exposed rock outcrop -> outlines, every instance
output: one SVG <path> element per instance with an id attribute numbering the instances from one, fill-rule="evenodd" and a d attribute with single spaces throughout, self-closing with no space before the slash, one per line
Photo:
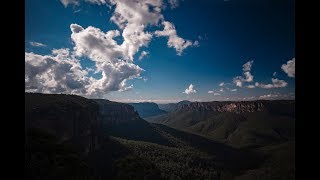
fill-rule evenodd
<path id="1" fill-rule="evenodd" d="M 94 100 L 99 106 L 99 110 L 100 116 L 104 122 L 108 122 L 112 124 L 119 124 L 131 121 L 137 120 L 141 120 L 140 116 L 139 115 L 134 109 L 132 106 L 124 103 L 120 103 L 114 102 L 108 100 L 102 99 L 94 99 Z"/>
<path id="2" fill-rule="evenodd" d="M 226 101 L 198 102 L 194 102 L 189 104 L 185 104 L 181 106 L 176 110 L 181 111 L 186 111 L 190 110 L 203 111 L 224 112 L 243 113 L 250 112 L 254 112 L 267 111 L 275 113 L 285 113 L 292 114 L 294 110 L 294 101 L 286 100 L 282 100 L 266 101 L 262 100 L 260 101 Z"/>

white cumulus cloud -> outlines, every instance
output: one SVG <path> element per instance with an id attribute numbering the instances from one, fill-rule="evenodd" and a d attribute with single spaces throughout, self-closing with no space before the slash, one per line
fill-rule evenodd
<path id="1" fill-rule="evenodd" d="M 287 63 L 282 65 L 281 68 L 289 77 L 293 77 L 294 79 L 295 75 L 295 58 L 292 58 L 294 59 L 288 61 Z"/>
<path id="2" fill-rule="evenodd" d="M 74 23 L 70 25 L 71 33 L 71 39 L 74 45 L 73 50 L 65 49 L 54 49 L 50 55 L 42 55 L 29 52 L 25 52 L 26 76 L 25 74 L 26 91 L 44 92 L 51 93 L 71 93 L 94 97 L 99 97 L 111 91 L 126 91 L 132 89 L 133 85 L 127 85 L 129 81 L 134 78 L 141 78 L 140 75 L 144 70 L 134 63 L 134 55 L 137 54 L 142 47 L 147 47 L 154 35 L 168 37 L 168 47 L 174 47 L 179 55 L 189 46 L 200 46 L 198 41 L 193 42 L 184 39 L 178 36 L 174 24 L 165 20 L 161 11 L 164 5 L 162 0 L 85 0 L 59 0 L 66 7 L 70 5 L 78 6 L 82 2 L 99 5 L 106 5 L 113 11 L 110 20 L 118 26 L 119 30 L 109 30 L 105 32 L 98 28 L 92 26 L 84 27 Z M 94 62 L 94 67 L 81 68 L 80 61 L 83 56 Z M 158 27 L 159 23 L 165 27 L 162 31 L 148 32 L 146 27 Z M 184 93 L 189 94 L 197 92 L 191 84 Z M 88 71 L 101 74 L 100 78 L 88 77 Z M 141 59 L 149 54 L 147 51 L 142 51 L 138 59 Z M 122 35 L 123 42 L 119 43 L 114 39 Z M 173 4 L 179 1 L 172 1 Z M 33 43 L 35 45 L 42 45 Z"/>
<path id="3" fill-rule="evenodd" d="M 123 50 L 128 56 L 132 61 L 133 55 L 138 52 L 139 48 L 148 45 L 152 38 L 152 32 L 146 32 L 145 29 L 148 25 L 154 26 L 158 24 L 160 20 L 165 19 L 161 13 L 162 0 L 143 0 L 139 1 L 127 0 L 116 0 L 118 1 L 112 0 L 114 1 L 110 1 L 111 5 L 115 6 L 114 12 L 110 20 L 116 24 L 117 24 L 119 28 L 123 30 L 122 32 L 122 36 L 124 40 L 121 46 Z"/>
<path id="4" fill-rule="evenodd" d="M 198 46 L 199 44 L 199 42 L 197 41 L 193 43 L 192 41 L 188 40 L 186 40 L 178 36 L 174 25 L 171 23 L 167 21 L 163 21 L 162 23 L 164 27 L 165 28 L 161 31 L 158 30 L 154 32 L 156 36 L 164 36 L 168 37 L 168 41 L 167 43 L 168 47 L 172 47 L 176 49 L 177 54 L 180 55 L 182 54 L 183 50 L 190 46 Z"/>
<path id="5" fill-rule="evenodd" d="M 91 84 L 91 79 L 87 77 L 87 71 L 83 70 L 78 60 L 75 59 L 69 56 L 69 49 L 57 49 L 53 50 L 51 55 L 46 55 L 44 56 L 33 53 L 25 53 L 25 90 L 31 92 L 54 93 L 63 93 L 84 94 L 88 93 L 86 87 Z"/>
<path id="6" fill-rule="evenodd" d="M 253 75 L 249 72 L 244 72 L 244 74 L 245 78 L 241 79 L 245 82 L 252 82 L 253 80 Z"/>
<path id="7" fill-rule="evenodd" d="M 249 61 L 243 65 L 243 75 L 241 76 L 235 76 L 237 77 L 233 78 L 233 82 L 237 87 L 241 87 L 243 86 L 243 82 L 253 82 L 253 80 L 254 76 L 250 72 L 254 61 Z"/>
<path id="8" fill-rule="evenodd" d="M 99 62 L 106 62 L 104 61 L 112 62 L 116 62 L 120 58 L 129 59 L 125 53 L 124 54 L 123 48 L 119 45 L 117 43 L 113 38 L 114 38 L 120 35 L 120 32 L 117 30 L 111 30 L 106 33 L 102 32 L 99 28 L 97 28 L 90 26 L 85 29 L 81 26 L 77 24 L 71 24 L 70 26 L 71 32 L 72 30 L 71 38 L 75 44 L 74 51 L 77 56 L 86 56 L 94 61 Z"/>
<path id="9" fill-rule="evenodd" d="M 194 89 L 194 85 L 192 84 L 191 83 L 187 89 L 184 89 L 186 90 L 182 93 L 189 94 L 187 95 L 198 92 Z"/>
<path id="10" fill-rule="evenodd" d="M 263 88 L 265 89 L 278 88 L 282 88 L 287 86 L 289 84 L 283 80 L 280 80 L 276 78 L 272 78 L 272 84 L 265 84 L 256 82 L 255 85 L 257 87 Z"/>
<path id="11" fill-rule="evenodd" d="M 242 87 L 242 86 L 243 82 L 242 84 L 243 80 L 241 79 L 244 79 L 240 76 L 236 76 L 238 77 L 233 78 L 233 83 L 238 87 Z"/>
<path id="12" fill-rule="evenodd" d="M 113 39 L 121 34 L 118 30 L 111 30 L 105 33 L 98 28 L 90 26 L 85 29 L 79 25 L 75 24 L 71 24 L 70 28 L 72 32 L 71 38 L 75 44 L 74 51 L 75 55 L 79 57 L 86 56 L 96 63 L 95 64 L 97 71 L 102 73 L 102 78 L 93 82 L 87 92 L 91 95 L 99 95 L 99 93 L 114 91 L 122 91 L 127 90 L 126 83 L 127 80 L 139 77 L 143 70 L 143 69 L 136 65 L 132 62 L 131 56 L 125 48 L 124 48 Z"/>

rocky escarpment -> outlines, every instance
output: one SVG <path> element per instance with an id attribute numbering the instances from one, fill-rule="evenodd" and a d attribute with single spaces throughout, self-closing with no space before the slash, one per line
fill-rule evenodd
<path id="1" fill-rule="evenodd" d="M 190 110 L 197 110 L 202 111 L 200 110 L 219 112 L 232 112 L 237 113 L 250 112 L 263 111 L 265 110 L 265 106 L 264 103 L 255 101 L 254 102 L 250 102 L 246 101 L 248 102 L 195 102 L 188 104 L 183 105 L 177 109 L 181 111 Z"/>
<path id="2" fill-rule="evenodd" d="M 219 101 L 205 102 L 194 102 L 189 104 L 185 104 L 181 106 L 176 110 L 181 111 L 187 111 L 192 110 L 201 111 L 222 112 L 230 112 L 240 114 L 240 113 L 253 112 L 257 112 L 266 111 L 274 113 L 287 114 L 293 114 L 294 112 L 294 101 L 290 100 L 277 100 L 269 101 L 265 100 L 262 100 L 258 101 L 223 101 L 217 102 Z"/>
<path id="3" fill-rule="evenodd" d="M 119 124 L 137 120 L 141 120 L 140 116 L 139 115 L 134 109 L 133 107 L 129 105 L 124 103 L 120 103 L 114 102 L 108 100 L 102 99 L 94 99 L 94 100 L 99 106 L 99 115 L 103 121 L 111 124 Z"/>
<path id="4" fill-rule="evenodd" d="M 99 107 L 100 117 L 102 121 L 103 125 L 104 133 L 113 136 L 134 140 L 145 141 L 152 142 L 165 145 L 168 143 L 167 140 L 162 137 L 151 125 L 139 116 L 138 112 L 133 109 L 135 108 L 128 104 L 114 102 L 103 99 L 95 99 L 94 101 L 98 103 Z"/>
<path id="5" fill-rule="evenodd" d="M 156 103 L 146 102 L 142 102 L 140 103 L 129 103 L 129 105 L 133 106 L 135 110 L 139 113 L 140 117 L 144 118 L 166 114 L 167 112 L 161 109 L 159 109 L 159 107 Z"/>
<path id="6" fill-rule="evenodd" d="M 91 100 L 79 96 L 71 95 L 46 94 L 30 93 L 25 93 L 25 127 L 27 132 L 30 129 L 42 129 L 55 136 L 62 142 L 70 144 L 79 149 L 79 152 L 87 153 L 98 148 L 103 137 L 101 135 L 102 130 L 101 127 L 101 122 L 99 118 L 98 108 L 98 104 Z"/>

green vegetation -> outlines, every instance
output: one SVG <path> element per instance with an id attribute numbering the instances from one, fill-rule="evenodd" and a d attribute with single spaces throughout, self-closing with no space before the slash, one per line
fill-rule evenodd
<path id="1" fill-rule="evenodd" d="M 145 158 L 154 164 L 156 168 L 160 170 L 162 179 L 212 179 L 218 175 L 218 169 L 214 163 L 214 158 L 207 154 L 196 150 L 180 148 L 164 146 L 152 143 L 137 141 L 127 140 L 113 137 L 123 145 L 129 149 L 133 151 L 133 154 L 141 158 Z"/>
<path id="2" fill-rule="evenodd" d="M 259 177 L 285 179 L 294 179 L 295 167 L 295 128 L 292 102 L 283 101 L 275 102 L 267 102 L 263 111 L 237 112 L 214 111 L 209 107 L 198 102 L 195 107 L 185 103 L 186 109 L 181 109 L 152 119 L 161 124 L 145 122 L 138 114 L 131 105 L 103 100 L 91 100 L 81 97 L 70 95 L 47 95 L 26 93 L 26 120 L 25 173 L 26 179 L 108 179 L 162 179 L 255 179 Z M 250 104 L 246 102 L 243 107 L 253 108 Z M 221 105 L 226 102 L 214 102 L 213 104 Z"/>
<path id="3" fill-rule="evenodd" d="M 132 155 L 129 155 L 125 157 L 118 160 L 114 162 L 113 172 L 115 180 L 116 179 L 123 179 L 138 180 L 142 179 L 149 180 L 154 180 L 161 179 L 161 175 L 160 172 L 152 162 L 142 157 L 140 157 Z"/>
<path id="4" fill-rule="evenodd" d="M 84 159 L 84 156 L 80 154 L 71 147 L 60 143 L 57 138 L 53 135 L 49 133 L 39 129 L 29 129 L 26 133 L 25 160 L 25 179 L 44 178 L 61 179 L 74 177 L 87 176 L 90 174 L 90 170 L 87 164 Z"/>
<path id="5" fill-rule="evenodd" d="M 273 144 L 282 143 L 289 140 L 294 140 L 295 134 L 295 121 L 293 115 L 279 115 L 264 111 L 260 112 L 254 112 L 238 114 L 231 112 L 220 112 L 188 110 L 189 111 L 176 111 L 165 116 L 159 117 L 153 120 L 153 122 L 159 123 L 188 132 L 194 133 L 220 142 L 226 143 L 235 147 L 244 148 L 255 148 Z"/>
<path id="6" fill-rule="evenodd" d="M 295 141 L 295 129 L 294 106 L 294 101 L 258 101 L 264 103 L 264 107 L 261 111 L 237 113 L 235 112 L 218 112 L 210 110 L 210 108 L 187 108 L 178 110 L 168 114 L 150 119 L 154 122 L 170 126 L 185 132 L 193 133 L 230 146 L 244 150 L 250 150 L 261 155 L 265 161 L 260 160 L 260 166 L 255 168 L 251 168 L 241 175 L 237 176 L 238 179 L 257 179 L 257 177 L 263 178 L 294 179 L 295 165 L 294 157 Z M 210 146 L 206 145 L 203 150 L 208 150 Z M 234 163 L 239 162 L 234 160 Z"/>

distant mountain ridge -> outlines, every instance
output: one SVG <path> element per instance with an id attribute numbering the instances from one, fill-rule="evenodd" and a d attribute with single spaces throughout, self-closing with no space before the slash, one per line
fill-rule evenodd
<path id="1" fill-rule="evenodd" d="M 168 113 L 165 110 L 159 109 L 158 104 L 151 102 L 140 102 L 138 103 L 129 103 L 129 105 L 133 106 L 135 110 L 139 113 L 140 117 L 144 118 L 154 116 L 162 115 Z"/>
<path id="2" fill-rule="evenodd" d="M 159 108 L 168 112 L 171 112 L 176 110 L 180 108 L 184 105 L 187 105 L 191 103 L 190 101 L 184 100 L 182 101 L 181 101 L 177 103 L 160 104 L 158 104 Z"/>
<path id="3" fill-rule="evenodd" d="M 241 113 L 250 112 L 256 112 L 263 111 L 278 112 L 282 111 L 285 113 L 294 113 L 294 100 L 274 100 L 270 101 L 266 100 L 258 100 L 256 101 L 223 101 L 201 102 L 193 102 L 188 104 L 184 104 L 178 107 L 177 110 L 179 111 L 183 111 L 194 110 L 201 111 L 206 110 L 204 111 L 225 112 Z"/>
<path id="4" fill-rule="evenodd" d="M 294 139 L 295 130 L 295 100 L 282 100 L 262 101 L 258 101 L 222 102 L 195 102 L 182 106 L 177 110 L 165 115 L 150 119 L 149 122 L 157 123 L 166 125 L 170 127 L 202 135 L 212 139 L 227 143 L 239 147 L 254 147 L 263 146 L 274 143 L 279 143 Z"/>

